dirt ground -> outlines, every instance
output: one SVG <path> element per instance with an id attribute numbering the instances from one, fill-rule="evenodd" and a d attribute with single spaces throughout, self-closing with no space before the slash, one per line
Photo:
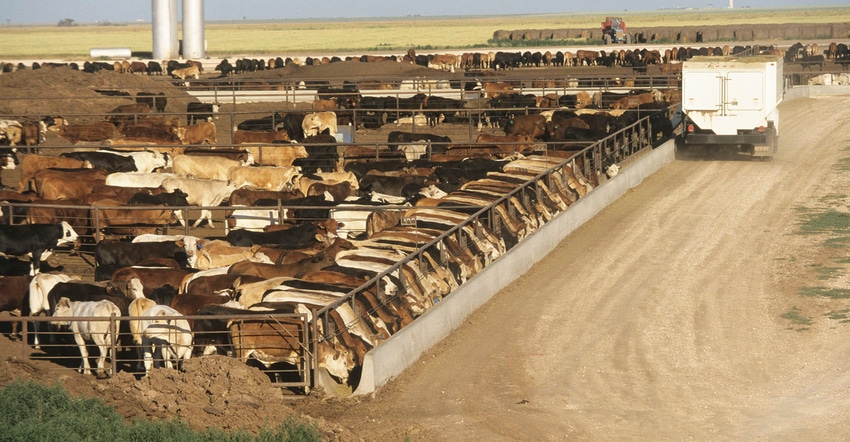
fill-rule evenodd
<path id="1" fill-rule="evenodd" d="M 157 370 L 147 379 L 138 380 L 125 373 L 100 381 L 51 362 L 21 360 L 19 345 L 0 337 L 0 386 L 18 378 L 62 383 L 74 394 L 103 398 L 127 417 L 182 418 L 194 427 L 244 428 L 253 431 L 293 414 L 315 422 L 328 440 L 350 441 L 521 440 L 843 440 L 850 427 L 846 411 L 850 405 L 850 378 L 844 358 L 850 349 L 843 316 L 850 308 L 846 299 L 799 295 L 807 287 L 846 288 L 849 273 L 844 250 L 825 243 L 831 235 L 799 235 L 800 212 L 831 209 L 847 214 L 846 121 L 850 116 L 850 97 L 823 97 L 782 103 L 782 135 L 778 154 L 772 162 L 681 159 L 662 169 L 572 234 L 552 254 L 468 319 L 464 325 L 395 380 L 370 397 L 332 399 L 319 392 L 295 399 L 272 386 L 259 371 L 222 356 L 188 360 L 185 372 Z M 16 88 L 4 73 L 0 78 L 0 93 Z M 41 79 L 34 77 L 18 87 L 35 87 Z M 809 318 L 809 324 L 787 318 Z"/>

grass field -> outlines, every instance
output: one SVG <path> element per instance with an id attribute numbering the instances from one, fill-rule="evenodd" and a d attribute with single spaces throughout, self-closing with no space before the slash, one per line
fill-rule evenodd
<path id="1" fill-rule="evenodd" d="M 850 6 L 823 8 L 736 9 L 671 10 L 634 13 L 630 12 L 603 12 L 592 14 L 561 14 L 506 16 L 420 17 L 323 21 L 252 21 L 206 22 L 207 56 L 213 58 L 238 56 L 246 54 L 308 54 L 337 52 L 378 51 L 403 52 L 410 48 L 428 49 L 489 47 L 488 41 L 496 30 L 579 28 L 596 28 L 606 15 L 624 16 L 629 27 L 684 26 L 729 24 L 804 23 L 821 23 L 842 22 L 850 20 Z M 91 47 L 129 47 L 134 52 L 150 52 L 152 47 L 151 25 L 141 24 L 82 25 L 69 27 L 47 26 L 16 27 L 12 26 L 0 27 L 0 61 L 27 58 L 79 58 L 88 56 Z"/>

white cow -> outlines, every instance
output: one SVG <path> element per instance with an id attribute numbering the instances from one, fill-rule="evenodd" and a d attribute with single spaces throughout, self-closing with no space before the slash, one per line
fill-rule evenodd
<path id="1" fill-rule="evenodd" d="M 221 204 L 238 187 L 224 180 L 202 179 L 198 179 L 182 177 L 170 177 L 161 182 L 161 186 L 168 192 L 173 192 L 178 188 L 187 194 L 187 202 L 191 205 L 203 207 L 215 207 Z M 194 222 L 193 227 L 197 227 L 203 220 L 207 220 L 210 227 L 214 227 L 211 210 L 202 208 L 200 217 Z"/>
<path id="2" fill-rule="evenodd" d="M 112 321 L 102 320 L 74 320 L 52 321 L 57 326 L 69 326 L 82 357 L 81 370 L 82 374 L 90 374 L 91 372 L 86 343 L 91 342 L 98 346 L 99 354 L 97 361 L 97 377 L 106 377 L 108 372 L 105 366 L 105 361 L 108 356 L 114 358 L 110 351 L 117 338 L 121 313 L 119 309 L 115 304 L 108 300 L 94 301 L 70 301 L 67 297 L 63 297 L 57 302 L 53 317 L 90 317 L 113 318 Z"/>
<path id="3" fill-rule="evenodd" d="M 173 368 L 176 364 L 178 369 L 183 361 L 191 358 L 193 347 L 193 336 L 187 320 L 178 318 L 182 316 L 177 310 L 165 305 L 156 305 L 143 312 L 139 328 L 142 332 L 142 345 L 144 365 L 146 376 L 153 366 L 155 353 L 159 349 L 164 365 L 168 368 Z"/>
<path id="4" fill-rule="evenodd" d="M 48 294 L 55 285 L 61 282 L 67 282 L 71 280 L 79 280 L 81 276 L 73 276 L 62 274 L 38 273 L 30 282 L 29 288 L 30 316 L 51 315 L 48 298 Z M 41 322 L 34 322 L 34 347 L 40 350 L 39 335 L 39 330 Z M 50 335 L 51 339 L 54 336 Z"/>
<path id="5" fill-rule="evenodd" d="M 305 136 L 317 135 L 324 132 L 325 130 L 329 130 L 329 134 L 333 136 L 337 133 L 337 117 L 335 112 L 331 111 L 307 113 L 302 121 L 302 126 Z"/>

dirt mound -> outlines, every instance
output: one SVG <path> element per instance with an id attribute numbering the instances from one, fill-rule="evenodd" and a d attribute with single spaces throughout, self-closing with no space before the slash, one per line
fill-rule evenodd
<path id="1" fill-rule="evenodd" d="M 327 440 L 358 440 L 341 438 L 341 427 L 322 420 L 313 420 L 294 411 L 290 404 L 295 397 L 272 385 L 268 377 L 258 369 L 224 356 L 206 356 L 185 361 L 183 372 L 172 369 L 155 369 L 146 377 L 139 379 L 125 371 L 105 380 L 98 380 L 93 376 L 84 376 L 71 369 L 42 360 L 26 360 L 16 357 L 8 357 L 0 363 L 0 387 L 17 379 L 34 381 L 49 384 L 60 382 L 73 395 L 102 398 L 129 421 L 136 419 L 170 419 L 177 417 L 195 429 L 218 428 L 225 430 L 241 429 L 255 433 L 264 427 L 274 427 L 294 414 L 302 421 L 315 423 Z M 4 337 L 0 337 L 0 354 L 19 354 L 21 348 Z"/>

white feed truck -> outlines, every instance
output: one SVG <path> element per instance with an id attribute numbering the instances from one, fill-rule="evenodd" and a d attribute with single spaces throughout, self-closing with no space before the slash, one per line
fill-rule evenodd
<path id="1" fill-rule="evenodd" d="M 680 147 L 693 152 L 703 149 L 705 154 L 724 153 L 737 153 L 770 159 L 777 150 L 779 137 L 779 104 L 783 99 L 785 84 L 783 73 L 783 57 L 774 55 L 754 55 L 750 56 L 696 56 L 682 63 L 682 103 L 683 123 Z"/>

